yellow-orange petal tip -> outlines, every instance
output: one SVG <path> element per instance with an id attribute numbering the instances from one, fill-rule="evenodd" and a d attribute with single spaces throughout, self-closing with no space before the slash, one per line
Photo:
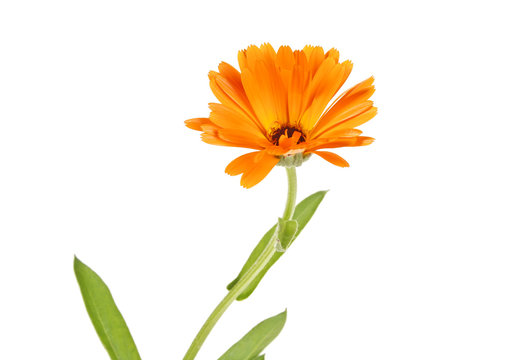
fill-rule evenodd
<path id="1" fill-rule="evenodd" d="M 323 158 L 325 160 L 337 166 L 342 167 L 348 167 L 350 166 L 348 162 L 338 155 L 332 152 L 324 151 L 315 151 L 314 153 L 319 156 Z"/>

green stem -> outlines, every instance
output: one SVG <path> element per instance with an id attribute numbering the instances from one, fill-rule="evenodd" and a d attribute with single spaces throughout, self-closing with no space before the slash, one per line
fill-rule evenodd
<path id="1" fill-rule="evenodd" d="M 232 303 L 251 283 L 261 272 L 276 252 L 277 233 L 275 232 L 267 245 L 256 261 L 228 293 L 212 312 L 201 328 L 184 357 L 183 360 L 194 360 L 202 345 L 217 322 Z M 286 220 L 290 220 L 293 215 L 296 201 L 297 183 L 295 167 L 286 167 L 288 180 L 288 192 L 286 206 L 283 217 Z"/>
<path id="2" fill-rule="evenodd" d="M 286 205 L 283 217 L 284 220 L 291 220 L 294 213 L 295 205 L 296 203 L 297 185 L 296 167 L 286 167 L 287 176 L 288 180 L 288 192 Z"/>

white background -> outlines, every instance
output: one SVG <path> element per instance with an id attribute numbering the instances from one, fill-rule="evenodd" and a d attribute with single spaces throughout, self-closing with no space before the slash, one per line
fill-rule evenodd
<path id="1" fill-rule="evenodd" d="M 226 164 L 246 150 L 209 146 L 182 124 L 187 118 L 208 116 L 207 103 L 213 101 L 206 74 L 224 60 L 237 66 L 237 50 L 263 42 L 300 48 L 307 44 L 335 47 L 356 65 L 345 88 L 372 75 L 376 76 L 378 116 L 361 129 L 378 140 L 372 146 L 337 150 L 352 166 L 343 170 L 314 157 L 299 170 L 299 199 L 321 189 L 331 189 L 318 212 L 291 249 L 272 270 L 250 299 L 232 306 L 207 341 L 198 359 L 215 359 L 256 323 L 288 307 L 288 321 L 282 333 L 266 351 L 268 360 L 313 359 L 497 359 L 517 359 L 516 143 L 515 84 L 517 79 L 515 47 L 516 24 L 512 1 L 316 1 L 204 1 L 2 1 L 0 8 L 0 241 L 0 359 L 108 359 L 86 314 L 72 270 L 74 254 L 98 272 L 110 286 L 144 359 L 181 359 L 198 328 L 225 293 L 225 285 L 236 275 L 254 245 L 282 211 L 285 199 L 284 169 L 276 168 L 262 183 L 248 191 L 238 186 L 239 179 L 223 174 Z"/>

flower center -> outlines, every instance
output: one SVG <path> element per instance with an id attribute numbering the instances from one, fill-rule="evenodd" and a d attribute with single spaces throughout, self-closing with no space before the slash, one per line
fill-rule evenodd
<path id="1" fill-rule="evenodd" d="M 271 142 L 275 145 L 279 145 L 279 141 L 282 135 L 286 136 L 288 138 L 292 137 L 295 132 L 299 132 L 301 134 L 299 140 L 297 141 L 297 145 L 298 144 L 306 141 L 305 135 L 301 129 L 295 127 L 289 126 L 283 126 L 279 128 L 274 128 L 270 133 Z"/>

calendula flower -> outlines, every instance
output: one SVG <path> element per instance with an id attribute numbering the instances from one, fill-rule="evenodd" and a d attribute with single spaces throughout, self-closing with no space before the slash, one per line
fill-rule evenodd
<path id="1" fill-rule="evenodd" d="M 219 65 L 218 72 L 213 71 L 209 73 L 210 86 L 219 103 L 209 103 L 210 113 L 209 118 L 194 118 L 185 122 L 188 127 L 202 132 L 202 141 L 215 145 L 247 148 L 256 150 L 234 159 L 226 168 L 226 173 L 233 175 L 242 174 L 241 185 L 246 188 L 252 187 L 265 178 L 275 165 L 297 166 L 312 153 L 337 166 L 348 167 L 349 163 L 336 154 L 322 149 L 367 145 L 373 142 L 374 138 L 361 136 L 362 132 L 355 128 L 376 116 L 377 110 L 369 99 L 374 92 L 373 77 L 354 86 L 343 93 L 329 106 L 329 102 L 333 99 L 348 77 L 352 69 L 352 63 L 348 60 L 339 63 L 339 51 L 332 49 L 325 53 L 321 47 L 307 46 L 300 50 L 293 51 L 289 46 L 281 46 L 276 53 L 269 43 L 259 47 L 253 45 L 238 53 L 240 72 L 224 61 Z"/>

